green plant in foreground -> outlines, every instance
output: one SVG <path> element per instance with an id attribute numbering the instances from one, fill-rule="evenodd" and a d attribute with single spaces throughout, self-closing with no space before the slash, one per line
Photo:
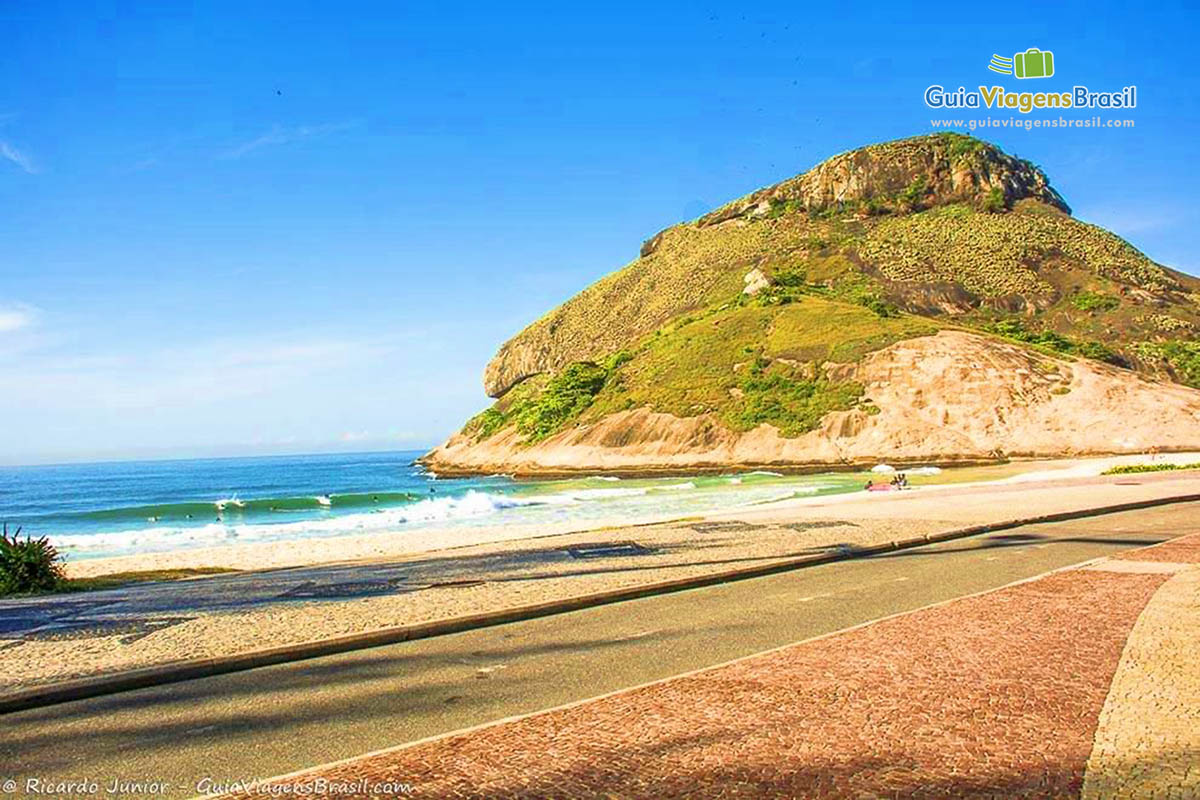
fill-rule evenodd
<path id="1" fill-rule="evenodd" d="M 6 522 L 0 534 L 0 596 L 4 595 L 55 590 L 65 579 L 59 551 L 45 537 L 34 539 L 31 535 L 22 539 L 20 526 L 10 536 Z"/>

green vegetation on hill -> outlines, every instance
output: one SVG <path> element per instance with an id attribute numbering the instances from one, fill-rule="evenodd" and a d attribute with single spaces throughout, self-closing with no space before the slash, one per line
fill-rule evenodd
<path id="1" fill-rule="evenodd" d="M 824 363 L 849 363 L 899 340 L 934 333 L 938 328 L 923 319 L 890 311 L 883 316 L 866 305 L 811 293 L 797 287 L 753 297 L 744 296 L 700 314 L 681 317 L 629 350 L 619 352 L 601 364 L 575 362 L 551 378 L 525 381 L 467 424 L 463 433 L 481 440 L 512 424 L 528 445 L 542 440 L 575 422 L 593 422 L 618 411 L 641 407 L 682 417 L 711 413 L 732 430 L 747 430 L 768 422 L 786 436 L 797 436 L 814 429 L 828 412 L 856 407 L 863 389 L 853 382 L 832 380 L 824 373 Z"/>
<path id="2" fill-rule="evenodd" d="M 1052 330 L 1067 337 L 1096 341 L 1130 360 L 1129 343 L 1192 334 L 1200 324 L 1200 305 L 1188 291 L 1200 288 L 1200 281 L 1166 271 L 1114 235 L 1035 202 L 1026 200 L 1005 213 L 984 214 L 965 204 L 941 205 L 919 213 L 873 217 L 852 215 L 815 219 L 804 213 L 783 211 L 779 216 L 700 227 L 684 225 L 665 231 L 653 252 L 593 285 L 516 337 L 489 370 L 489 391 L 497 394 L 522 376 L 505 370 L 541 360 L 543 371 L 556 371 L 573 362 L 594 361 L 623 348 L 677 318 L 719 305 L 742 290 L 746 274 L 757 268 L 786 289 L 793 279 L 837 293 L 853 292 L 878 308 L 891 307 L 923 314 L 948 312 L 958 317 L 956 324 L 985 327 L 1009 313 L 1033 330 Z M 537 357 L 515 357 L 517 351 L 537 352 Z"/>
<path id="3" fill-rule="evenodd" d="M 739 397 L 725 410 L 724 418 L 734 430 L 748 430 L 765 423 L 774 426 L 785 437 L 794 437 L 815 429 L 828 412 L 852 409 L 862 395 L 862 386 L 852 382 L 833 382 L 823 377 L 796 377 L 791 369 L 778 367 L 769 359 L 759 357 L 745 371 L 747 376 L 738 383 Z M 812 371 L 819 376 L 819 370 Z"/>
<path id="4" fill-rule="evenodd" d="M 1100 275 L 1144 289 L 1159 290 L 1174 287 L 1174 282 L 1164 270 L 1115 235 L 1057 212 L 1047 213 L 1024 206 L 1005 214 L 976 213 L 966 205 L 947 205 L 914 215 L 891 217 L 872 227 L 858 250 L 860 257 L 894 281 L 928 282 L 932 280 L 959 283 L 968 291 L 987 298 L 1008 295 L 1050 295 L 1054 289 L 1041 277 L 1041 265 L 1054 260 L 1064 260 L 1086 266 Z"/>
<path id="5" fill-rule="evenodd" d="M 790 437 L 814 428 L 826 412 L 860 405 L 862 389 L 830 378 L 825 364 L 853 362 L 896 341 L 952 327 L 989 333 L 1043 352 L 1102 361 L 1200 386 L 1200 280 L 1161 267 L 1119 237 L 1074 218 L 1038 168 L 971 137 L 943 134 L 876 145 L 834 157 L 802 175 L 743 197 L 693 222 L 668 228 L 646 242 L 637 261 L 595 283 L 506 343 L 485 373 L 485 386 L 499 402 L 470 421 L 463 432 L 483 440 L 502 430 L 516 430 L 525 443 L 540 441 L 573 424 L 591 423 L 617 411 L 643 407 L 680 416 L 710 414 L 731 430 L 745 430 L 767 421 Z"/>
<path id="6" fill-rule="evenodd" d="M 1086 291 L 1080 291 L 1071 297 L 1070 302 L 1078 310 L 1089 312 L 1098 312 L 1111 311 L 1119 307 L 1120 301 L 1115 297 L 1098 292 Z"/>
<path id="7" fill-rule="evenodd" d="M 1161 360 L 1167 364 L 1180 382 L 1195 388 L 1200 388 L 1200 341 L 1169 341 L 1167 342 L 1147 342 L 1139 345 L 1138 352 L 1144 358 Z"/>
<path id="8" fill-rule="evenodd" d="M 786 303 L 753 300 L 744 304 L 730 303 L 694 319 L 686 318 L 648 338 L 618 374 L 620 378 L 602 391 L 584 418 L 592 421 L 618 410 L 642 407 L 683 417 L 712 412 L 733 430 L 745 430 L 767 420 L 792 436 L 811 430 L 825 411 L 852 407 L 862 388 L 829 380 L 823 372 L 824 363 L 850 363 L 873 351 L 905 338 L 934 332 L 937 328 L 915 317 L 882 318 L 865 307 L 815 296 L 799 296 Z"/>
<path id="9" fill-rule="evenodd" d="M 1122 357 L 1100 342 L 1092 341 L 1082 341 L 1060 335 L 1052 331 L 1031 331 L 1024 326 L 1021 321 L 1014 319 L 1006 319 L 989 327 L 992 332 L 1014 341 L 1037 346 L 1058 353 L 1076 355 L 1121 366 L 1127 366 L 1127 362 Z"/>
<path id="10" fill-rule="evenodd" d="M 603 365 L 586 362 L 574 362 L 548 380 L 529 383 L 510 392 L 511 396 L 487 409 L 470 421 L 464 430 L 478 439 L 485 439 L 511 424 L 515 425 L 526 443 L 532 444 L 553 435 L 582 414 L 615 373 L 629 358 L 628 353 L 620 352 L 607 359 Z"/>

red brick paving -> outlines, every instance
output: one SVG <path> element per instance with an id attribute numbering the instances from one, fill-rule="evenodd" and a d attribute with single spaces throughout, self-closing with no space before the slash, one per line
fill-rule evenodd
<path id="1" fill-rule="evenodd" d="M 1068 571 L 691 675 L 578 705 L 317 770 L 292 780 L 395 781 L 411 784 L 414 797 L 605 797 L 1005 797 L 1044 798 L 1077 797 L 1097 720 L 1129 630 L 1166 575 Z"/>
<path id="2" fill-rule="evenodd" d="M 1191 535 L 1178 538 L 1157 546 L 1133 550 L 1120 554 L 1117 558 L 1129 560 L 1183 563 L 1200 563 L 1200 535 Z"/>

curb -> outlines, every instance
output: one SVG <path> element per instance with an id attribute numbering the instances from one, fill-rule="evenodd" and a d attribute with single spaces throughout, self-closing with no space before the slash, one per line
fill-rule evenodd
<path id="1" fill-rule="evenodd" d="M 835 549 L 829 552 L 755 566 L 495 611 L 281 646 L 234 655 L 174 662 L 133 670 L 36 687 L 0 696 L 0 715 L 129 691 L 354 651 L 545 617 L 619 602 L 770 575 L 826 564 L 886 553 L 1033 524 L 1048 523 L 1168 505 L 1200 501 L 1200 494 L 1187 494 L 1009 520 L 859 548 Z"/>

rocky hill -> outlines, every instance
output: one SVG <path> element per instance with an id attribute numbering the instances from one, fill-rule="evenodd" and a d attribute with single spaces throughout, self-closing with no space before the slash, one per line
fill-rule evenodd
<path id="1" fill-rule="evenodd" d="M 939 134 L 876 145 L 835 156 L 801 175 L 733 201 L 691 223 L 667 228 L 644 243 L 637 260 L 586 289 L 505 343 L 484 372 L 485 389 L 498 401 L 425 459 L 438 472 L 505 471 L 527 473 L 707 469 L 744 465 L 818 467 L 889 460 L 954 461 L 1169 448 L 1200 448 L 1200 391 L 1200 306 L 1200 280 L 1158 265 L 1117 236 L 1071 217 L 1068 207 L 1039 168 L 969 136 Z"/>

